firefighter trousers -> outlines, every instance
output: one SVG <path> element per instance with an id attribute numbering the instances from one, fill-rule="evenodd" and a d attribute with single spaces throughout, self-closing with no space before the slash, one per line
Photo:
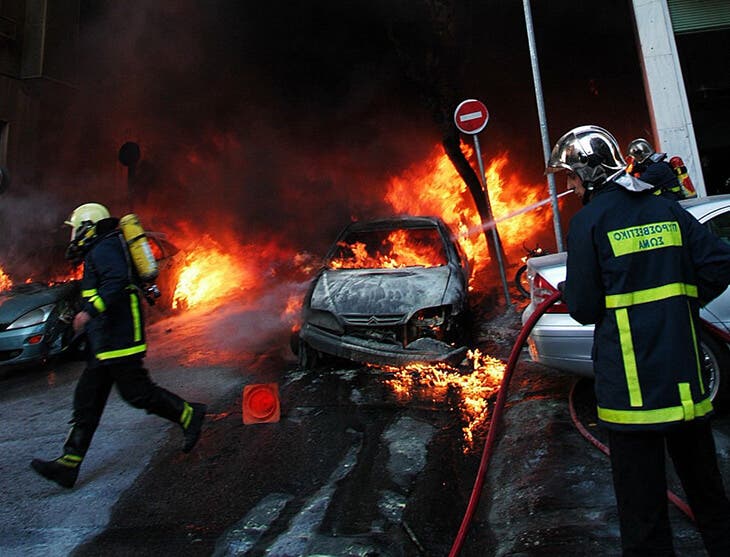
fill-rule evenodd
<path id="1" fill-rule="evenodd" d="M 122 398 L 133 407 L 143 409 L 178 424 L 184 407 L 184 400 L 178 396 L 155 384 L 144 367 L 141 359 L 132 359 L 95 366 L 89 366 L 82 373 L 74 391 L 72 428 L 66 440 L 64 447 L 65 452 L 84 457 L 100 420 L 112 387 L 114 384 Z"/>
<path id="2" fill-rule="evenodd" d="M 609 431 L 609 441 L 614 487 L 618 508 L 623 553 L 624 557 L 674 556 L 668 511 L 665 450 L 669 454 L 697 523 L 702 539 L 710 557 L 730 555 L 730 505 L 718 466 L 715 445 L 709 420 L 693 420 L 667 432 Z"/>

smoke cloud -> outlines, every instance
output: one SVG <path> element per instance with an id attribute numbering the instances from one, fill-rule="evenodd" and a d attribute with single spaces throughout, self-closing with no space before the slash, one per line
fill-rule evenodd
<path id="1" fill-rule="evenodd" d="M 383 200 L 388 179 L 428 156 L 439 141 L 451 110 L 466 97 L 482 98 L 491 110 L 490 123 L 481 142 L 486 156 L 504 151 L 528 183 L 542 182 L 543 161 L 521 6 L 498 2 L 470 3 L 429 1 L 257 2 L 185 0 L 141 1 L 84 0 L 81 4 L 78 81 L 70 103 L 49 136 L 40 137 L 46 156 L 35 169 L 18 169 L 25 182 L 0 197 L 0 264 L 18 280 L 49 273 L 59 262 L 69 233 L 61 224 L 75 206 L 90 201 L 105 203 L 115 215 L 136 211 L 147 228 L 168 233 L 172 242 L 182 229 L 245 244 L 274 240 L 291 249 L 322 253 L 340 228 L 352 220 L 385 215 L 393 211 Z M 626 59 L 630 26 L 624 3 L 609 2 L 612 13 L 607 30 L 613 52 L 590 48 L 596 60 L 579 68 L 566 68 L 562 40 L 566 13 L 554 17 L 537 6 L 534 14 L 544 70 L 548 110 L 556 132 L 591 120 L 610 128 L 619 82 L 627 82 L 619 67 L 602 61 Z M 132 179 L 117 157 L 120 146 L 132 140 L 142 151 Z M 601 68 L 609 77 L 593 79 L 593 68 Z M 623 101 L 637 89 L 635 84 L 623 90 Z M 643 95 L 635 94 L 637 107 L 642 108 Z"/>

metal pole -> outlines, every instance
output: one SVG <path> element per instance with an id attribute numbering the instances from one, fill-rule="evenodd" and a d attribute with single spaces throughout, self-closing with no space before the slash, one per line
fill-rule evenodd
<path id="1" fill-rule="evenodd" d="M 546 166 L 549 159 L 551 148 L 549 140 L 541 81 L 533 28 L 530 0 L 523 0 L 524 14 L 531 61 L 535 93 L 544 155 L 544 159 Z M 552 202 L 553 214 L 554 230 L 556 241 L 558 251 L 564 251 L 559 209 L 555 183 L 555 179 L 553 174 L 548 174 L 547 177 L 550 196 Z"/>
<path id="2" fill-rule="evenodd" d="M 502 257 L 502 246 L 497 231 L 496 221 L 490 228 L 493 239 L 497 259 L 505 296 L 507 307 L 511 308 L 513 307 L 510 295 L 504 267 L 504 263 Z M 485 197 L 487 206 L 487 212 L 493 220 L 494 217 L 491 212 L 487 187 L 486 176 L 484 168 L 477 134 L 474 134 L 474 143 L 480 174 L 480 180 L 485 193 Z"/>

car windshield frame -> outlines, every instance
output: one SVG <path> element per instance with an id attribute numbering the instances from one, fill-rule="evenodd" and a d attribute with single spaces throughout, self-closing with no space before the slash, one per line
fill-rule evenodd
<path id="1" fill-rule="evenodd" d="M 334 244 L 327 255 L 325 263 L 327 268 L 335 270 L 354 270 L 399 269 L 411 267 L 442 267 L 449 264 L 449 252 L 441 232 L 437 226 L 412 226 L 396 224 L 388 227 L 358 228 L 346 230 Z"/>

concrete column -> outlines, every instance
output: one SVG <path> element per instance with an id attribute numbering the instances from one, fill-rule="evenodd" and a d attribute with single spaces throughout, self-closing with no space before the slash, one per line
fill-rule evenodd
<path id="1" fill-rule="evenodd" d="M 669 12 L 666 0 L 632 0 L 634 10 L 637 39 L 639 46 L 645 88 L 655 142 L 654 148 L 660 152 L 665 152 L 670 156 L 679 155 L 684 161 L 699 196 L 706 196 L 706 190 L 694 131 Z"/>

